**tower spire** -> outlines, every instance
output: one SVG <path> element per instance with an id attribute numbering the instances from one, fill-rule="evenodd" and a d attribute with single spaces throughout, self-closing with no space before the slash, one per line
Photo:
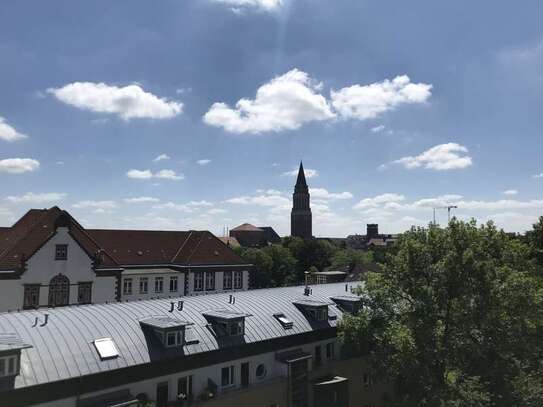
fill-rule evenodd
<path id="1" fill-rule="evenodd" d="M 293 206 L 291 214 L 291 235 L 294 236 L 308 239 L 312 237 L 312 217 L 310 205 L 310 198 L 309 189 L 306 180 L 302 161 L 300 165 L 293 195 Z"/>
<path id="2" fill-rule="evenodd" d="M 306 190 L 308 186 L 306 181 L 305 174 L 303 166 L 303 162 L 301 160 L 300 164 L 295 187 L 295 190 L 299 191 L 300 190 Z"/>

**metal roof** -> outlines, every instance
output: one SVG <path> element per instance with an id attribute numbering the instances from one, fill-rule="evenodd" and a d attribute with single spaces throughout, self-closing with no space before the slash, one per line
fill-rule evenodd
<path id="1" fill-rule="evenodd" d="M 155 316 L 140 320 L 140 324 L 149 326 L 153 328 L 161 329 L 176 328 L 180 328 L 193 324 L 190 322 L 184 321 L 166 316 Z"/>
<path id="2" fill-rule="evenodd" d="M 203 314 L 210 310 L 224 309 L 253 316 L 245 320 L 245 334 L 242 342 L 247 344 L 305 333 L 326 327 L 313 327 L 304 314 L 294 304 L 303 294 L 304 286 L 291 287 L 253 290 L 236 293 L 236 304 L 229 304 L 229 293 L 200 296 L 180 297 L 184 302 L 183 311 L 176 309 L 170 312 L 172 299 L 163 299 L 117 303 L 60 307 L 59 308 L 6 313 L 0 313 L 0 333 L 14 333 L 33 348 L 21 350 L 21 373 L 15 378 L 15 388 L 20 388 L 150 363 L 152 355 L 158 345 L 146 335 L 139 322 L 145 318 L 161 316 L 192 322 L 189 335 L 193 340 L 181 348 L 185 356 L 216 350 L 230 345 L 219 341 L 207 327 L 208 323 Z M 344 293 L 344 283 L 314 285 L 310 298 L 322 304 L 330 304 L 330 298 Z M 94 340 L 103 338 L 112 338 L 119 353 L 119 357 L 107 360 L 101 360 L 94 346 Z M 335 327 L 343 312 L 333 303 L 329 308 L 329 315 L 338 317 L 326 322 L 326 326 Z M 294 323 L 291 329 L 285 329 L 273 315 L 281 313 Z M 44 312 L 49 314 L 48 322 L 43 326 L 32 327 L 37 316 L 42 320 Z"/>
<path id="3" fill-rule="evenodd" d="M 0 333 L 0 352 L 17 350 L 29 348 L 32 346 L 27 344 L 22 340 L 18 334 L 12 333 Z"/>
<path id="4" fill-rule="evenodd" d="M 213 319 L 228 320 L 234 320 L 238 319 L 252 316 L 252 314 L 245 313 L 232 310 L 228 309 L 217 309 L 211 310 L 203 312 L 204 317 L 208 317 Z"/>
<path id="5" fill-rule="evenodd" d="M 343 301 L 346 302 L 360 302 L 362 301 L 362 297 L 353 295 L 337 295 L 330 298 L 333 300 Z"/>

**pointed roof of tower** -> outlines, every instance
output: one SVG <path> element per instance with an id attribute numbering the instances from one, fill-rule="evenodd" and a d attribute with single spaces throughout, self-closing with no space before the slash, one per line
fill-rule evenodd
<path id="1" fill-rule="evenodd" d="M 307 187 L 303 165 L 302 161 L 301 160 L 297 178 L 296 187 Z"/>

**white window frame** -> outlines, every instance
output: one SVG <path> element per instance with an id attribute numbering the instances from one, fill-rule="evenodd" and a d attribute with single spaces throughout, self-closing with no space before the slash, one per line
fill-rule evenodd
<path id="1" fill-rule="evenodd" d="M 235 271 L 234 274 L 234 289 L 242 289 L 243 287 L 243 272 L 241 271 Z"/>
<path id="2" fill-rule="evenodd" d="M 164 291 L 164 278 L 162 277 L 155 277 L 154 286 L 155 284 L 155 293 L 163 293 Z"/>
<path id="3" fill-rule="evenodd" d="M 132 278 L 124 278 L 123 281 L 123 295 L 132 295 L 133 291 L 133 289 L 132 282 L 133 282 Z"/>
<path id="4" fill-rule="evenodd" d="M 194 288 L 193 286 L 194 291 L 203 291 L 204 289 L 204 276 L 203 272 L 194 272 Z"/>
<path id="5" fill-rule="evenodd" d="M 18 355 L 9 355 L 11 356 L 6 356 L 0 357 L 0 361 L 3 361 L 2 365 L 0 369 L 0 377 L 7 377 L 16 376 L 18 373 L 18 359 L 19 359 Z M 10 368 L 10 362 L 13 369 L 10 371 L 9 366 Z"/>
<path id="6" fill-rule="evenodd" d="M 205 272 L 205 290 L 207 291 L 211 291 L 215 290 L 215 272 L 212 272 L 209 271 Z"/>
<path id="7" fill-rule="evenodd" d="M 228 290 L 232 289 L 233 287 L 233 276 L 232 271 L 224 271 L 223 274 L 223 289 Z"/>
<path id="8" fill-rule="evenodd" d="M 183 334 L 181 330 L 176 330 L 178 331 L 170 331 L 166 332 L 165 339 L 165 343 L 166 347 L 171 347 L 182 346 L 183 344 Z M 174 338 L 174 343 L 172 344 L 169 343 L 169 338 L 173 336 Z"/>
<path id="9" fill-rule="evenodd" d="M 147 277 L 140 277 L 139 282 L 139 293 L 142 294 L 147 294 L 148 292 L 148 284 L 149 278 Z"/>
<path id="10" fill-rule="evenodd" d="M 230 366 L 225 366 L 221 368 L 221 387 L 224 388 L 233 387 L 235 384 L 235 374 L 234 365 L 228 365 Z M 228 379 L 227 384 L 223 383 L 223 370 L 227 368 L 228 374 Z"/>
<path id="11" fill-rule="evenodd" d="M 169 288 L 170 292 L 177 292 L 178 290 L 178 277 L 176 276 L 171 276 L 170 279 L 169 284 Z"/>

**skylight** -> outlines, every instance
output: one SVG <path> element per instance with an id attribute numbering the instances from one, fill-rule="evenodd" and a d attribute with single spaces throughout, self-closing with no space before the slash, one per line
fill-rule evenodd
<path id="1" fill-rule="evenodd" d="M 293 326 L 293 322 L 288 319 L 284 314 L 280 313 L 281 314 L 274 314 L 274 317 L 280 322 L 284 329 L 291 329 Z"/>
<path id="2" fill-rule="evenodd" d="M 102 338 L 94 341 L 94 345 L 102 361 L 103 360 L 112 359 L 118 357 L 119 355 L 118 351 L 112 338 Z"/>

